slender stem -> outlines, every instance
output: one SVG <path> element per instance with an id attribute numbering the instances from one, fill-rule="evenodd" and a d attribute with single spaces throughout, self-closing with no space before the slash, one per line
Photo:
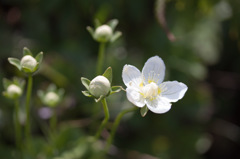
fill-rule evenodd
<path id="1" fill-rule="evenodd" d="M 50 127 L 52 132 L 55 132 L 57 123 L 57 117 L 56 110 L 54 109 L 52 109 L 52 115 L 50 121 Z"/>
<path id="2" fill-rule="evenodd" d="M 26 96 L 26 119 L 25 132 L 25 136 L 27 141 L 30 141 L 31 136 L 30 131 L 31 128 L 29 127 L 31 126 L 30 123 L 30 102 L 32 90 L 32 86 L 33 80 L 31 74 L 30 76 L 29 74 L 28 79 L 27 93 Z"/>
<path id="3" fill-rule="evenodd" d="M 97 65 L 97 69 L 96 67 L 97 73 L 96 71 L 97 75 L 98 75 L 102 73 L 103 65 L 104 56 L 105 48 L 105 43 L 103 42 L 101 42 L 99 46 L 98 58 Z"/>
<path id="4" fill-rule="evenodd" d="M 100 136 L 102 131 L 106 125 L 108 121 L 110 116 L 109 117 L 109 113 L 107 103 L 105 98 L 104 97 L 101 101 L 103 106 L 105 117 L 100 126 L 95 136 L 96 141 Z"/>
<path id="5" fill-rule="evenodd" d="M 107 139 L 107 143 L 105 149 L 107 153 L 109 149 L 111 144 L 112 143 L 117 129 L 122 118 L 125 114 L 129 112 L 134 111 L 138 108 L 136 107 L 134 107 L 129 109 L 123 110 L 123 111 L 119 113 L 114 122 L 113 125 L 109 138 Z"/>
<path id="6" fill-rule="evenodd" d="M 15 126 L 15 133 L 16 145 L 20 150 L 21 148 L 21 127 L 19 119 L 19 99 L 16 99 L 15 102 L 15 118 L 14 122 Z"/>

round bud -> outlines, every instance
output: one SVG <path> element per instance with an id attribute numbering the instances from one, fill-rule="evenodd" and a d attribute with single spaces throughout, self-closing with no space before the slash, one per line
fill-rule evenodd
<path id="1" fill-rule="evenodd" d="M 90 93 L 97 98 L 99 98 L 101 96 L 105 96 L 109 93 L 110 89 L 110 84 L 109 80 L 106 77 L 102 76 L 98 76 L 96 77 L 90 82 L 89 89 Z"/>
<path id="2" fill-rule="evenodd" d="M 7 89 L 7 93 L 10 98 L 17 98 L 21 96 L 22 94 L 22 89 L 18 86 L 14 84 L 10 84 L 12 85 L 9 85 Z"/>
<path id="3" fill-rule="evenodd" d="M 111 37 L 113 33 L 111 32 L 113 32 L 111 27 L 107 25 L 101 25 L 103 26 L 99 26 L 96 30 L 95 33 L 95 37 L 98 41 L 103 42 L 108 42 L 106 41 L 110 40 Z"/>
<path id="4" fill-rule="evenodd" d="M 22 58 L 20 63 L 22 67 L 24 67 L 30 69 L 32 72 L 34 70 L 37 65 L 37 63 L 36 59 L 29 55 L 27 55 Z"/>
<path id="5" fill-rule="evenodd" d="M 56 106 L 56 103 L 57 105 L 60 99 L 57 93 L 53 92 L 50 92 L 46 93 L 46 94 L 44 98 L 44 101 L 46 105 L 51 106 Z"/>

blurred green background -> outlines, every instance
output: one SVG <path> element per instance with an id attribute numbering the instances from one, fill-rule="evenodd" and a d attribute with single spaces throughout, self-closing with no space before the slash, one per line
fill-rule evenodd
<path id="1" fill-rule="evenodd" d="M 118 129 L 112 150 L 106 158 L 123 159 L 228 159 L 240 158 L 240 101 L 240 33 L 240 0 L 124 0 L 71 0 L 0 0 L 0 79 L 16 76 L 26 77 L 7 62 L 7 57 L 22 58 L 22 47 L 28 47 L 36 55 L 39 51 L 44 51 L 44 63 L 38 74 L 34 76 L 34 80 L 31 116 L 32 120 L 33 146 L 26 158 L 44 159 L 49 158 L 67 159 L 88 158 L 97 158 L 98 150 L 101 143 L 89 146 L 89 137 L 94 135 L 103 117 L 101 103 L 94 104 L 94 100 L 83 96 L 81 91 L 85 89 L 80 82 L 80 76 L 94 79 L 98 48 L 98 43 L 94 41 L 85 28 L 94 25 L 94 20 L 98 19 L 103 23 L 116 18 L 120 22 L 116 29 L 124 33 L 121 38 L 107 47 L 104 70 L 110 65 L 113 70 L 113 85 L 124 85 L 121 78 L 122 67 L 126 64 L 131 64 L 141 69 L 148 58 L 155 55 L 161 56 L 166 65 L 166 75 L 165 80 L 176 80 L 185 83 L 189 88 L 184 98 L 178 102 L 173 104 L 172 108 L 168 113 L 159 115 L 149 112 L 143 119 L 138 111 L 128 115 L 122 121 Z M 15 149 L 13 120 L 13 102 L 0 95 L 0 158 L 5 159 L 19 158 L 19 151 Z M 59 87 L 65 89 L 65 97 L 57 109 L 59 121 L 58 126 L 59 131 L 50 137 L 46 133 L 49 110 L 40 101 L 36 95 L 37 89 L 44 89 L 51 83 L 55 83 Z M 124 91 L 108 97 L 111 118 L 109 127 L 114 118 L 121 110 L 133 106 L 127 99 Z M 106 130 L 102 139 L 108 135 Z M 0 84 L 1 93 L 4 87 Z M 24 103 L 24 97 L 21 102 Z"/>

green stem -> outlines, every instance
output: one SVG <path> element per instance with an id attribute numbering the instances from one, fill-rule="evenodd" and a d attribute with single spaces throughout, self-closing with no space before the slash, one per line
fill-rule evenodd
<path id="1" fill-rule="evenodd" d="M 109 149 L 111 144 L 112 143 L 117 129 L 122 118 L 125 114 L 129 112 L 134 111 L 138 108 L 136 107 L 134 107 L 129 109 L 123 110 L 123 111 L 119 113 L 114 122 L 113 125 L 109 138 L 107 139 L 107 143 L 105 149 L 107 153 Z"/>
<path id="2" fill-rule="evenodd" d="M 103 106 L 105 117 L 100 126 L 95 136 L 96 141 L 100 136 L 102 131 L 106 125 L 108 121 L 110 116 L 109 117 L 109 113 L 107 103 L 105 98 L 104 97 L 101 101 Z"/>
<path id="3" fill-rule="evenodd" d="M 19 99 L 16 99 L 15 102 L 15 118 L 14 122 L 15 126 L 15 133 L 16 145 L 20 150 L 21 148 L 21 127 L 19 119 Z"/>
<path id="4" fill-rule="evenodd" d="M 104 56 L 105 48 L 105 43 L 103 42 L 101 42 L 99 46 L 98 58 L 97 65 L 97 69 L 96 67 L 97 73 L 96 71 L 97 75 L 98 75 L 102 73 L 103 65 Z"/>
<path id="5" fill-rule="evenodd" d="M 52 109 L 52 113 L 53 113 L 50 120 L 50 127 L 52 132 L 55 132 L 57 123 L 57 117 L 56 110 L 54 109 Z"/>
<path id="6" fill-rule="evenodd" d="M 28 79 L 27 93 L 26 96 L 26 118 L 25 133 L 26 141 L 28 141 L 29 142 L 31 137 L 30 130 L 31 129 L 30 126 L 30 102 L 32 90 L 32 86 L 33 80 L 31 74 L 30 76 L 29 74 Z"/>

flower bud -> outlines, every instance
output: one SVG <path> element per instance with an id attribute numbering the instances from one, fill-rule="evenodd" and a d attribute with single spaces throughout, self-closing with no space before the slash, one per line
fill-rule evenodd
<path id="1" fill-rule="evenodd" d="M 99 26 L 96 30 L 95 33 L 95 37 L 98 41 L 103 42 L 108 42 L 106 41 L 110 40 L 111 36 L 112 36 L 113 32 L 111 27 L 107 25 L 101 25 L 103 26 Z"/>
<path id="2" fill-rule="evenodd" d="M 105 96 L 109 93 L 110 89 L 110 84 L 109 80 L 106 77 L 102 76 L 98 76 L 96 77 L 90 82 L 89 89 L 90 93 L 97 98 L 99 98 L 101 96 Z"/>
<path id="3" fill-rule="evenodd" d="M 22 67 L 28 68 L 29 70 L 34 71 L 34 70 L 37 65 L 37 63 L 36 59 L 29 55 L 27 55 L 22 58 L 20 63 Z"/>
<path id="4" fill-rule="evenodd" d="M 7 93 L 10 99 L 11 98 L 17 98 L 22 95 L 22 89 L 18 86 L 14 84 L 10 84 L 12 85 L 9 85 L 7 89 Z"/>
<path id="5" fill-rule="evenodd" d="M 45 95 L 44 99 L 44 103 L 49 106 L 56 106 L 56 103 L 57 105 L 60 100 L 59 95 L 57 93 L 53 92 L 49 92 Z"/>

